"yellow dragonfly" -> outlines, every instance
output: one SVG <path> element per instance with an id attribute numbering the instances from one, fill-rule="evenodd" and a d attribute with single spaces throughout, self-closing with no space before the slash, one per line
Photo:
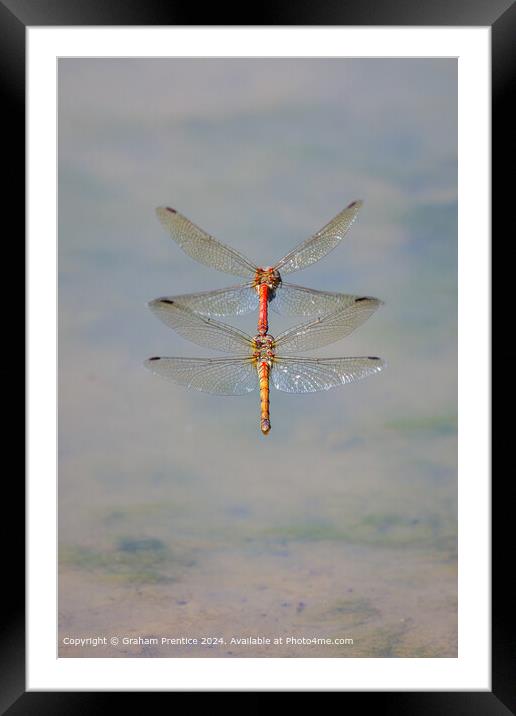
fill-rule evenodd
<path id="1" fill-rule="evenodd" d="M 151 357 L 145 361 L 146 367 L 156 374 L 186 387 L 218 395 L 236 395 L 245 394 L 259 387 L 261 406 L 260 426 L 263 434 L 267 434 L 271 427 L 269 408 L 269 382 L 278 390 L 291 393 L 307 393 L 325 390 L 352 382 L 381 371 L 385 364 L 382 359 L 375 356 L 326 358 L 295 357 L 295 352 L 315 349 L 339 340 L 350 333 L 372 315 L 382 302 L 371 297 L 357 297 L 354 302 L 311 322 L 296 326 L 283 332 L 276 338 L 268 334 L 259 334 L 254 337 L 209 317 L 199 315 L 173 298 L 153 300 L 148 306 L 162 321 L 184 337 L 198 345 L 238 355 L 219 358 Z"/>

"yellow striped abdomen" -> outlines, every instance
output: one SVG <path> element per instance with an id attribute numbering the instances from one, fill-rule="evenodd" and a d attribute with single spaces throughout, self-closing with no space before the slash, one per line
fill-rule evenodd
<path id="1" fill-rule="evenodd" d="M 267 362 L 263 361 L 258 364 L 258 370 L 260 390 L 261 414 L 261 429 L 263 434 L 268 434 L 271 427 L 269 409 L 269 375 L 270 367 Z"/>

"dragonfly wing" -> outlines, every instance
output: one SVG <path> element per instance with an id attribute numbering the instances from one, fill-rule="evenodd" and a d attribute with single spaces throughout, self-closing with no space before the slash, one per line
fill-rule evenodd
<path id="1" fill-rule="evenodd" d="M 162 321 L 182 336 L 198 345 L 230 353 L 249 353 L 252 349 L 252 341 L 251 337 L 235 328 L 206 317 L 200 316 L 180 304 L 173 298 L 160 298 L 148 303 L 149 308 Z"/>
<path id="2" fill-rule="evenodd" d="M 278 354 L 288 353 L 306 350 L 310 350 L 330 344 L 348 335 L 372 315 L 382 303 L 379 299 L 368 297 L 359 297 L 354 300 L 353 304 L 337 310 L 312 322 L 296 326 L 280 334 L 276 340 L 275 344 Z"/>
<path id="3" fill-rule="evenodd" d="M 374 357 L 326 358 L 307 358 L 285 357 L 274 360 L 271 373 L 271 379 L 277 390 L 293 393 L 307 393 L 328 390 L 332 388 L 359 380 L 369 375 L 380 372 L 386 364 L 382 359 Z"/>
<path id="4" fill-rule="evenodd" d="M 250 278 L 255 275 L 256 267 L 238 252 L 220 242 L 175 210 L 168 207 L 158 207 L 156 212 L 159 219 L 171 236 L 187 254 L 199 262 L 221 271 L 235 275 Z"/>
<path id="5" fill-rule="evenodd" d="M 363 202 L 358 200 L 350 204 L 318 232 L 295 248 L 276 264 L 275 268 L 283 274 L 293 272 L 304 268 L 319 260 L 336 247 L 343 238 L 354 221 Z"/>
<path id="6" fill-rule="evenodd" d="M 278 313 L 286 315 L 298 315 L 308 317 L 319 315 L 324 315 L 333 312 L 337 309 L 352 305 L 359 296 L 333 292 L 325 292 L 307 288 L 283 282 L 276 289 L 275 295 L 271 302 L 271 308 L 275 309 Z"/>
<path id="7" fill-rule="evenodd" d="M 252 283 L 228 288 L 196 293 L 179 295 L 172 297 L 160 297 L 159 301 L 174 301 L 202 316 L 213 316 L 217 317 L 229 315 L 241 315 L 256 310 L 259 302 L 258 295 Z"/>
<path id="8" fill-rule="evenodd" d="M 223 395 L 241 395 L 250 392 L 256 388 L 258 383 L 257 372 L 253 360 L 247 356 L 236 358 L 216 358 L 210 359 L 196 358 L 162 357 L 149 358 L 145 361 L 144 365 L 155 374 L 184 386 L 208 393 Z"/>

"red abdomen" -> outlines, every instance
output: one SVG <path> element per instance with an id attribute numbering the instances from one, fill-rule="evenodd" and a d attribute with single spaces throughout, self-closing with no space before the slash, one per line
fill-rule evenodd
<path id="1" fill-rule="evenodd" d="M 268 307 L 269 287 L 265 284 L 259 284 L 259 308 L 258 329 L 258 333 L 262 335 L 267 334 L 268 330 Z"/>

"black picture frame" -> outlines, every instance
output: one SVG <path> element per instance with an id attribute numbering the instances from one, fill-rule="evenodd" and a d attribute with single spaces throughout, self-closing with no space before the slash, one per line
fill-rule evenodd
<path id="1" fill-rule="evenodd" d="M 515 233 L 507 212 L 512 210 L 510 173 L 504 171 L 512 161 L 509 149 L 516 122 L 510 107 L 510 82 L 515 73 L 516 6 L 509 0 L 418 0 L 363 0 L 356 2 L 325 0 L 310 4 L 284 2 L 262 7 L 259 19 L 246 16 L 232 6 L 210 5 L 200 8 L 169 2 L 133 0 L 0 0 L 0 88 L 2 100 L 2 127 L 6 202 L 4 216 L 12 215 L 17 221 L 8 244 L 25 254 L 20 217 L 25 215 L 25 31 L 27 26 L 134 25 L 319 25 L 491 26 L 492 34 L 492 152 L 493 187 L 492 196 L 493 236 L 498 236 L 497 253 L 513 243 L 505 232 Z M 513 559 L 507 545 L 511 543 L 505 528 L 514 522 L 510 475 L 505 482 L 499 474 L 492 491 L 493 510 L 492 684 L 492 691 L 437 692 L 338 692 L 345 708 L 360 698 L 365 706 L 381 708 L 383 714 L 495 715 L 502 716 L 514 712 L 516 703 L 514 607 L 516 594 L 511 578 Z M 24 538 L 24 486 L 21 474 L 15 470 L 6 470 L 4 513 L 8 511 L 14 518 L 12 530 L 5 539 L 6 579 L 2 592 L 6 603 L 0 647 L 0 712 L 15 716 L 101 713 L 112 709 L 123 692 L 25 692 Z M 506 443 L 500 423 L 492 435 L 492 447 Z M 501 305 L 503 298 L 510 305 L 501 281 L 491 297 Z M 132 691 L 129 695 L 133 703 L 142 697 Z"/>

